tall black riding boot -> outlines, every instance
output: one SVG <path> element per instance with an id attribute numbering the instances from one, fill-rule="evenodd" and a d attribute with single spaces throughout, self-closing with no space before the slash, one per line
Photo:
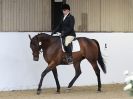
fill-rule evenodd
<path id="1" fill-rule="evenodd" d="M 72 52 L 72 47 L 70 43 L 67 47 L 66 54 L 66 59 L 68 64 L 72 64 L 73 63 Z"/>

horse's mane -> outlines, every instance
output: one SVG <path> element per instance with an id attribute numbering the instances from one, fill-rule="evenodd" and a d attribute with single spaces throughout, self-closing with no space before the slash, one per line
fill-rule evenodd
<path id="1" fill-rule="evenodd" d="M 52 36 L 46 33 L 39 33 L 35 36 L 39 37 L 43 37 L 50 38 L 52 37 L 55 38 L 59 38 L 59 36 Z"/>
<path id="2" fill-rule="evenodd" d="M 45 38 L 49 37 L 47 38 L 51 37 L 51 35 L 44 33 L 39 33 L 35 36 L 40 37 L 47 37 Z"/>
<path id="3" fill-rule="evenodd" d="M 47 39 L 49 39 L 53 41 L 58 40 L 60 40 L 60 37 L 58 36 L 52 36 L 48 34 L 44 33 L 37 33 L 39 34 L 35 35 L 35 37 Z"/>

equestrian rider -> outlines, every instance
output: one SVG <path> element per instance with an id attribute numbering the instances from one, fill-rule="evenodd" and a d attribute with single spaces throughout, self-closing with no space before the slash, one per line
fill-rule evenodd
<path id="1" fill-rule="evenodd" d="M 61 34 L 62 40 L 64 47 L 66 55 L 66 59 L 69 65 L 70 64 L 73 62 L 72 55 L 72 50 L 71 43 L 74 39 L 76 36 L 74 29 L 74 26 L 75 22 L 74 15 L 73 17 L 70 13 L 70 6 L 67 4 L 63 4 L 62 8 L 63 12 L 63 16 L 64 14 L 63 18 L 62 18 L 60 23 L 59 24 L 54 30 L 51 35 L 55 34 L 56 32 L 60 32 Z"/>

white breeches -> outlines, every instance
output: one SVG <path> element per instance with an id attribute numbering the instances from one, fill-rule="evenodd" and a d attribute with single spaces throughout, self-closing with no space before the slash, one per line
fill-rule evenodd
<path id="1" fill-rule="evenodd" d="M 74 40 L 74 36 L 67 36 L 65 39 L 65 46 L 67 46 Z"/>

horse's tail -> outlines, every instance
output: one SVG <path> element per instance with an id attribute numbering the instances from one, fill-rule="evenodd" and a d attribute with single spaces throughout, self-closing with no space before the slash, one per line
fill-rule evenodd
<path id="1" fill-rule="evenodd" d="M 106 66 L 104 62 L 104 60 L 101 53 L 100 46 L 97 40 L 93 39 L 97 45 L 98 47 L 98 62 L 100 65 L 104 73 L 108 72 L 106 70 Z"/>

